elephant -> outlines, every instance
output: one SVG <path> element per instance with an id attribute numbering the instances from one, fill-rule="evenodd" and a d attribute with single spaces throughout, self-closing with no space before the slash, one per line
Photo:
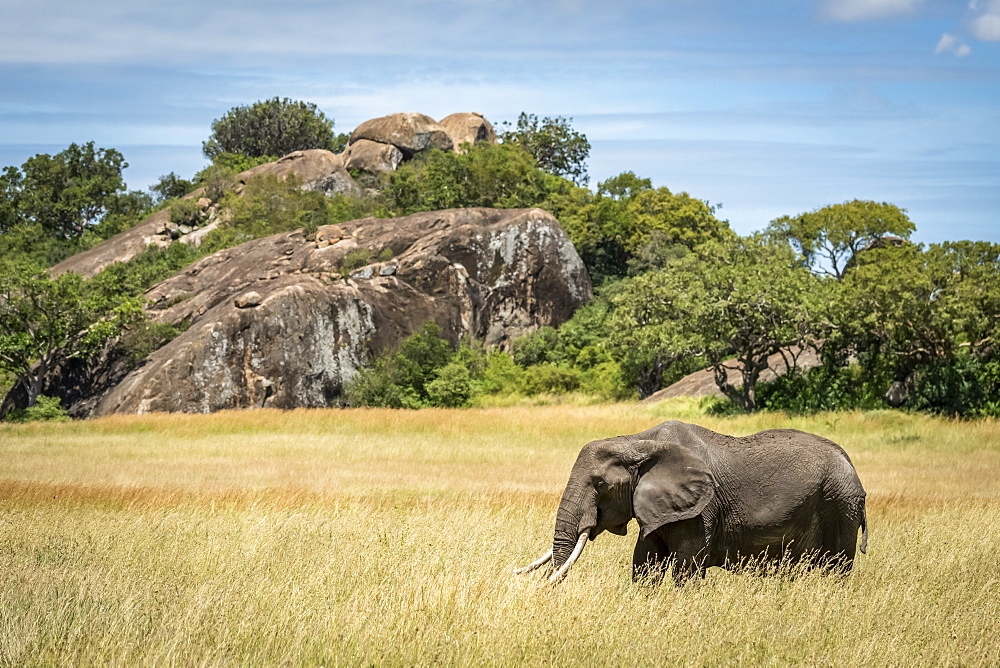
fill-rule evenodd
<path id="1" fill-rule="evenodd" d="M 659 582 L 668 570 L 677 586 L 694 577 L 704 577 L 707 567 L 741 568 L 751 564 L 800 563 L 847 574 L 852 568 L 861 527 L 861 552 L 866 554 L 868 534 L 865 505 L 866 494 L 848 454 L 834 442 L 813 434 L 791 429 L 766 430 L 746 437 L 727 436 L 693 424 L 670 420 L 641 433 L 593 441 L 583 447 L 572 469 L 557 512 L 552 549 L 535 562 L 514 572 L 528 572 L 549 564 L 550 582 L 563 579 L 588 543 L 605 531 L 623 536 L 632 517 L 638 521 L 639 534 L 633 555 L 632 580 Z"/>

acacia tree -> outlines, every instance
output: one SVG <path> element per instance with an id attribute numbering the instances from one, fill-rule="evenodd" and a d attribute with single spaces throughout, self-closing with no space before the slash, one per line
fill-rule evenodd
<path id="1" fill-rule="evenodd" d="M 294 151 L 319 148 L 336 151 L 338 141 L 333 132 L 334 119 L 329 119 L 312 103 L 276 97 L 271 99 L 233 108 L 223 117 L 212 122 L 212 135 L 203 144 L 204 156 L 214 160 L 225 154 L 233 154 L 256 158 L 271 156 L 279 157 Z"/>
<path id="2" fill-rule="evenodd" d="M 885 202 L 855 200 L 828 206 L 795 216 L 785 216 L 772 221 L 767 230 L 769 237 L 776 241 L 785 241 L 802 254 L 807 265 L 817 271 L 831 275 L 839 279 L 843 277 L 848 266 L 859 251 L 878 245 L 886 236 L 896 236 L 907 240 L 915 229 L 904 210 Z"/>
<path id="3" fill-rule="evenodd" d="M 43 381 L 59 357 L 86 356 L 93 353 L 128 326 L 142 318 L 142 299 L 137 297 L 123 298 L 105 290 L 89 289 L 79 274 L 67 273 L 51 279 L 45 270 L 35 266 L 17 265 L 2 268 L 0 272 L 0 367 L 22 378 L 27 393 L 28 407 L 33 406 L 41 391 Z"/>
<path id="4" fill-rule="evenodd" d="M 536 115 L 522 112 L 519 116 L 515 130 L 510 128 L 509 123 L 505 122 L 500 125 L 504 128 L 499 134 L 500 140 L 506 144 L 515 144 L 521 147 L 534 157 L 538 167 L 554 175 L 569 179 L 578 186 L 585 185 L 589 180 L 586 171 L 586 163 L 591 147 L 585 135 L 574 130 L 570 124 L 573 119 L 556 116 L 539 119 Z"/>
<path id="5" fill-rule="evenodd" d="M 885 397 L 890 404 L 897 405 L 905 402 L 916 373 L 929 366 L 954 361 L 959 354 L 995 357 L 1000 341 L 1000 244 L 964 241 L 930 245 L 927 249 L 910 244 L 864 252 L 838 284 L 830 310 L 831 327 L 825 347 L 841 359 L 854 358 L 865 369 L 867 377 L 881 380 L 887 389 Z"/>
<path id="6" fill-rule="evenodd" d="M 640 371 L 640 392 L 647 395 L 658 388 L 664 370 L 677 361 L 697 357 L 712 368 L 719 391 L 747 413 L 756 409 L 756 386 L 761 373 L 769 367 L 769 356 L 809 343 L 815 308 L 809 297 L 815 294 L 818 279 L 798 263 L 790 248 L 767 244 L 759 237 L 708 243 L 659 271 L 652 271 L 632 279 L 613 300 L 616 306 L 611 325 L 611 344 L 625 365 Z M 729 370 L 739 371 L 742 384 L 729 382 Z M 787 368 L 794 368 L 795 360 L 786 356 Z"/>

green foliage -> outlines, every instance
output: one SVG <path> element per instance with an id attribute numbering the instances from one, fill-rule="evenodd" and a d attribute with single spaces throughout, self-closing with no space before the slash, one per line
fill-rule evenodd
<path id="1" fill-rule="evenodd" d="M 527 367 L 522 375 L 523 393 L 529 396 L 541 394 L 563 394 L 577 390 L 581 383 L 581 373 L 577 369 L 562 367 L 549 363 L 544 363 Z"/>
<path id="2" fill-rule="evenodd" d="M 41 421 L 63 422 L 69 421 L 70 417 L 57 398 L 39 395 L 34 404 L 26 408 L 13 410 L 4 418 L 6 422 L 23 423 Z"/>
<path id="3" fill-rule="evenodd" d="M 182 178 L 173 171 L 166 175 L 161 175 L 158 182 L 148 188 L 156 204 L 159 204 L 172 199 L 177 199 L 182 197 L 196 188 L 193 182 Z"/>
<path id="4" fill-rule="evenodd" d="M 278 160 L 282 156 L 278 155 L 249 156 L 239 153 L 224 153 L 213 156 L 211 165 L 197 173 L 195 177 L 195 184 L 205 181 L 212 176 L 212 169 L 214 168 L 233 175 L 239 174 L 252 168 Z"/>
<path id="5" fill-rule="evenodd" d="M 788 243 L 804 257 L 806 264 L 815 270 L 842 278 L 852 259 L 865 248 L 878 245 L 881 240 L 891 234 L 907 240 L 915 228 L 903 209 L 887 203 L 855 200 L 828 206 L 796 216 L 785 216 L 772 221 L 766 232 L 774 240 Z"/>
<path id="6" fill-rule="evenodd" d="M 212 159 L 223 153 L 239 154 L 251 157 L 282 156 L 297 150 L 321 148 L 335 151 L 338 144 L 333 132 L 333 120 L 328 118 L 314 103 L 275 98 L 232 108 L 226 115 L 212 122 L 212 134 L 203 145 L 204 156 Z"/>
<path id="7" fill-rule="evenodd" d="M 977 357 L 963 350 L 950 359 L 934 360 L 917 371 L 908 404 L 912 409 L 950 416 L 973 417 L 1000 417 L 1000 359 Z"/>
<path id="8" fill-rule="evenodd" d="M 339 271 L 344 274 L 350 273 L 350 272 L 365 266 L 371 263 L 373 255 L 371 251 L 364 247 L 360 247 L 347 252 L 341 261 Z"/>
<path id="9" fill-rule="evenodd" d="M 169 220 L 180 225 L 197 225 L 201 222 L 204 212 L 196 199 L 178 199 L 171 203 L 169 209 Z"/>
<path id="10" fill-rule="evenodd" d="M 471 147 L 467 153 L 463 154 L 433 150 L 423 157 L 404 163 L 395 171 L 389 174 L 383 195 L 393 210 L 402 215 L 422 211 L 464 207 L 520 208 L 542 205 L 552 194 L 569 191 L 571 185 L 566 181 L 547 173 L 536 167 L 530 155 L 515 145 L 494 145 L 483 143 Z"/>
<path id="11" fill-rule="evenodd" d="M 473 386 L 471 374 L 466 365 L 457 361 L 453 361 L 440 368 L 435 378 L 426 385 L 428 403 L 435 406 L 450 408 L 459 408 L 469 406 L 473 395 Z"/>
<path id="12" fill-rule="evenodd" d="M 726 223 L 714 217 L 716 208 L 683 192 L 675 194 L 665 187 L 653 189 L 649 180 L 640 178 L 631 172 L 626 172 L 599 184 L 596 195 L 587 199 L 576 200 L 575 205 L 560 200 L 563 208 L 558 217 L 588 268 L 596 285 L 625 276 L 630 268 L 633 274 L 664 267 L 690 250 L 709 241 L 725 241 L 735 237 Z"/>
<path id="13" fill-rule="evenodd" d="M 377 358 L 372 368 L 360 370 L 344 390 L 349 404 L 353 406 L 380 406 L 394 408 L 416 408 L 433 405 L 427 386 L 438 377 L 439 372 L 452 361 L 452 352 L 447 341 L 440 337 L 441 329 L 434 321 L 428 321 L 416 332 L 402 341 L 398 348 L 391 353 Z M 457 382 L 454 371 L 449 371 L 449 377 L 436 388 L 439 397 L 453 396 L 453 390 Z"/>
<path id="14" fill-rule="evenodd" d="M 990 353 L 1000 339 L 1000 245 L 983 242 L 953 242 L 932 245 L 925 250 L 911 244 L 863 252 L 839 283 L 830 304 L 828 319 L 831 324 L 827 346 L 837 352 L 840 360 L 854 355 L 869 375 L 910 385 L 915 372 L 923 367 L 953 360 L 963 351 L 977 357 Z"/>
<path id="15" fill-rule="evenodd" d="M 233 191 L 238 183 L 237 176 L 241 170 L 219 163 L 213 163 L 198 173 L 195 177 L 196 185 L 204 188 L 204 196 L 210 199 L 213 203 L 219 201 L 227 194 Z"/>
<path id="16" fill-rule="evenodd" d="M 756 409 L 756 382 L 770 355 L 787 346 L 803 343 L 811 335 L 808 325 L 813 322 L 814 304 L 808 299 L 817 293 L 814 276 L 796 263 L 792 251 L 752 237 L 723 244 L 707 244 L 664 270 L 647 273 L 630 281 L 614 299 L 616 309 L 611 319 L 611 347 L 625 368 L 636 374 L 640 392 L 647 395 L 661 386 L 664 373 L 676 362 L 700 357 L 705 365 L 713 368 L 719 389 L 746 412 Z M 742 387 L 730 386 L 726 374 L 726 362 L 734 356 L 741 365 Z"/>
<path id="17" fill-rule="evenodd" d="M 759 387 L 758 404 L 760 409 L 801 414 L 810 414 L 824 411 L 847 410 L 872 410 L 884 407 L 883 396 L 886 384 L 879 379 L 870 377 L 859 363 L 854 362 L 844 366 L 829 364 L 803 371 L 795 370 Z"/>
<path id="18" fill-rule="evenodd" d="M 334 217 L 330 199 L 321 193 L 301 189 L 299 181 L 292 177 L 281 179 L 272 175 L 256 177 L 247 182 L 239 195 L 231 191 L 226 193 L 220 203 L 221 208 L 228 212 L 228 221 L 225 227 L 243 234 L 248 239 L 259 238 L 303 228 L 307 234 L 314 232 L 318 226 L 342 221 Z M 347 196 L 338 195 L 341 199 Z"/>
<path id="19" fill-rule="evenodd" d="M 498 134 L 500 140 L 505 144 L 519 146 L 534 158 L 536 165 L 541 169 L 553 175 L 568 179 L 578 186 L 585 185 L 589 179 L 586 172 L 586 163 L 591 147 L 585 135 L 574 130 L 570 124 L 573 119 L 556 116 L 539 119 L 536 115 L 522 112 L 518 119 L 516 129 L 511 129 L 509 123 L 501 123 L 502 130 Z"/>
<path id="20" fill-rule="evenodd" d="M 28 405 L 32 406 L 40 393 L 41 383 L 58 355 L 85 357 L 100 349 L 105 343 L 131 324 L 142 318 L 141 299 L 87 285 L 79 275 L 70 272 L 51 279 L 45 270 L 37 266 L 15 265 L 0 273 L 0 367 L 27 379 Z"/>
<path id="21" fill-rule="evenodd" d="M 204 255 L 206 251 L 184 244 L 176 243 L 164 248 L 152 245 L 127 263 L 112 263 L 88 282 L 91 290 L 97 290 L 111 298 L 117 295 L 127 297 L 139 297 L 155 284 L 171 276 Z"/>
<path id="22" fill-rule="evenodd" d="M 83 145 L 72 144 L 57 155 L 39 154 L 28 159 L 19 170 L 13 167 L 6 168 L 0 183 L 4 202 L 0 207 L 0 232 L 5 232 L 20 223 L 38 223 L 46 234 L 51 234 L 62 240 L 79 238 L 89 228 L 100 222 L 115 205 L 115 201 L 125 190 L 122 171 L 127 165 L 121 153 L 113 149 L 95 149 L 93 141 Z"/>

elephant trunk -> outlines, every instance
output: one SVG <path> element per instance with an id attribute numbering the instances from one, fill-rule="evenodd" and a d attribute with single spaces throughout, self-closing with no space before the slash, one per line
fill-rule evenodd
<path id="1" fill-rule="evenodd" d="M 557 571 L 567 563 L 578 549 L 582 550 L 579 538 L 585 533 L 589 536 L 596 523 L 596 493 L 586 485 L 574 485 L 572 478 L 565 491 L 557 513 L 552 551 L 552 565 Z"/>

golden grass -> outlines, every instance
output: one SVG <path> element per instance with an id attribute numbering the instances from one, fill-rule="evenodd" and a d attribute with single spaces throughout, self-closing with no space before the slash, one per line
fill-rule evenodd
<path id="1" fill-rule="evenodd" d="M 889 412 L 832 414 L 806 418 L 763 415 L 734 419 L 698 417 L 696 405 L 680 402 L 648 408 L 630 405 L 514 407 L 453 411 L 266 411 L 108 418 L 86 422 L 0 426 L 0 665 L 368 665 L 787 665 L 999 665 L 1000 650 L 1000 422 L 965 423 Z M 603 536 L 592 544 L 564 584 L 541 588 L 538 577 L 509 575 L 547 549 L 558 499 L 577 451 L 589 439 L 638 431 L 675 416 L 739 435 L 771 427 L 794 427 L 831 437 L 850 453 L 869 492 L 870 549 L 847 579 L 804 572 L 765 578 L 713 569 L 705 580 L 680 588 L 636 586 L 630 582 L 631 537 Z"/>

